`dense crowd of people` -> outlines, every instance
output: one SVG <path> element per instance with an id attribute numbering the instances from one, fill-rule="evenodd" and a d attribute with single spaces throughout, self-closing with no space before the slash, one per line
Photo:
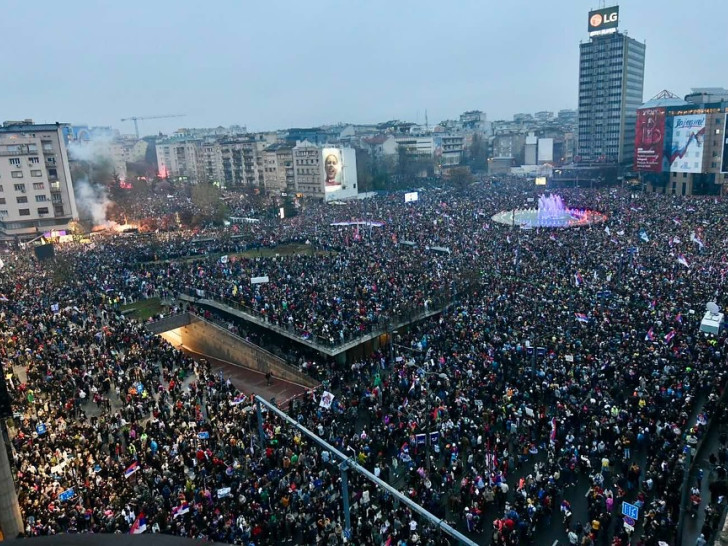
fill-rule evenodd
<path id="1" fill-rule="evenodd" d="M 15 404 L 12 455 L 27 535 L 78 532 L 156 531 L 246 545 L 275 543 L 405 545 L 454 543 L 386 493 L 351 471 L 352 528 L 346 531 L 341 514 L 340 475 L 335 457 L 269 414 L 264 419 L 265 442 L 259 442 L 256 413 L 233 385 L 204 362 L 193 361 L 121 314 L 121 304 L 155 296 L 171 300 L 183 293 L 236 302 L 271 323 L 332 346 L 368 330 L 386 330 L 400 318 L 443 309 L 434 316 L 398 330 L 392 346 L 351 362 L 326 361 L 323 386 L 337 396 L 330 408 L 321 406 L 319 390 L 283 408 L 294 418 L 437 516 L 449 520 L 479 542 L 502 545 L 533 544 L 539 534 L 560 525 L 569 544 L 656 545 L 674 542 L 685 473 L 711 421 L 723 419 L 727 337 L 698 332 L 706 301 L 725 307 L 722 292 L 728 267 L 724 199 L 631 195 L 620 190 L 563 190 L 568 205 L 608 214 L 607 224 L 571 230 L 522 230 L 492 222 L 495 212 L 525 206 L 534 193 L 521 181 L 493 185 L 484 182 L 461 192 L 434 190 L 421 193 L 419 202 L 405 204 L 400 193 L 340 206 L 310 204 L 291 221 L 266 218 L 225 228 L 130 237 L 98 237 L 93 243 L 58 246 L 56 262 L 36 263 L 20 252 L 8 254 L 0 271 L 2 358 Z M 698 503 L 706 512 L 703 536 L 713 534 L 723 503 L 725 440 L 712 462 L 715 495 Z M 301 242 L 312 251 L 290 256 L 240 255 L 244 250 Z M 621 523 L 620 502 L 637 503 L 643 516 L 633 533 Z M 587 519 L 575 521 L 571 504 L 576 487 L 587 487 Z M 266 275 L 270 282 L 252 285 L 249 278 Z"/>

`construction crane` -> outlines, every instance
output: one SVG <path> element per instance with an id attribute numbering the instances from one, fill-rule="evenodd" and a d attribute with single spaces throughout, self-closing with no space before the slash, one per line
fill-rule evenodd
<path id="1" fill-rule="evenodd" d="M 174 114 L 172 115 L 166 115 L 144 116 L 134 116 L 126 118 L 121 119 L 122 122 L 133 121 L 134 123 L 136 137 L 138 140 L 140 136 L 139 133 L 138 121 L 141 120 L 159 119 L 166 118 L 184 117 L 186 114 Z"/>

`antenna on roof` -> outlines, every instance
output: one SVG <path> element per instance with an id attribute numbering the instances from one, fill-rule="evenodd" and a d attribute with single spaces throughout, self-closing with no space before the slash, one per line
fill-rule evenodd
<path id="1" fill-rule="evenodd" d="M 427 109 L 425 111 L 425 122 L 426 130 L 429 130 L 428 116 Z"/>

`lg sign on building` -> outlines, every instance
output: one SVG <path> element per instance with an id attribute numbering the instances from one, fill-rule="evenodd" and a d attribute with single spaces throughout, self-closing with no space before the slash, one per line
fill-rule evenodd
<path id="1" fill-rule="evenodd" d="M 602 31 L 616 29 L 618 25 L 619 13 L 618 5 L 613 7 L 596 10 L 589 13 L 589 22 L 588 29 L 590 33 L 598 33 Z"/>

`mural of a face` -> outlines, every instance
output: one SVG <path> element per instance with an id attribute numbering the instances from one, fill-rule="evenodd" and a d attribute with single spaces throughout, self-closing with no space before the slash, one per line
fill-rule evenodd
<path id="1" fill-rule="evenodd" d="M 326 179 L 327 183 L 336 183 L 336 177 L 338 172 L 339 166 L 339 161 L 335 154 L 329 154 L 325 160 L 325 165 Z"/>

